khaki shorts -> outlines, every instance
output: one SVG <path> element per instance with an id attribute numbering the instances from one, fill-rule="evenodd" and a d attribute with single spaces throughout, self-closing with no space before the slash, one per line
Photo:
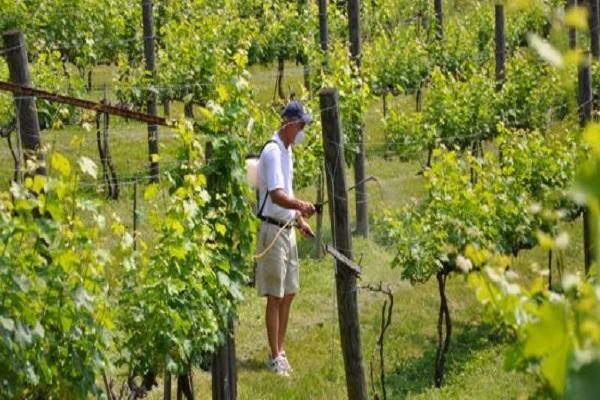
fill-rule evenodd
<path id="1" fill-rule="evenodd" d="M 257 259 L 256 276 L 256 286 L 259 296 L 271 296 L 281 298 L 285 295 L 297 293 L 299 286 L 299 271 L 298 256 L 295 233 L 294 229 L 284 229 L 275 240 L 275 237 L 281 228 L 275 225 L 263 222 L 261 225 L 258 236 L 256 254 L 260 254 L 273 243 L 270 249 L 261 258 Z"/>

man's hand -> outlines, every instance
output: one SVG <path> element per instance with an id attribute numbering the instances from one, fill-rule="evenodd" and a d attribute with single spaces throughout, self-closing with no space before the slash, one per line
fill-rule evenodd
<path id="1" fill-rule="evenodd" d="M 306 218 L 310 218 L 315 212 L 315 206 L 311 203 L 305 202 L 294 198 L 289 196 L 285 193 L 283 189 L 277 189 L 271 192 L 271 198 L 274 203 L 281 207 L 288 209 L 297 210 L 302 216 Z"/>
<path id="2" fill-rule="evenodd" d="M 306 202 L 302 201 L 298 201 L 299 204 L 297 210 L 301 213 L 302 217 L 309 218 L 313 215 L 315 214 L 316 210 L 313 204 L 311 203 Z"/>
<path id="3" fill-rule="evenodd" d="M 310 237 L 314 237 L 315 235 L 310 226 L 301 218 L 299 218 L 298 221 L 298 226 L 299 230 L 303 236 L 307 238 Z"/>

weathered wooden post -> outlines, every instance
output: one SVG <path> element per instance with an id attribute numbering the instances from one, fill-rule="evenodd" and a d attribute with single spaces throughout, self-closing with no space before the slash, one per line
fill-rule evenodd
<path id="1" fill-rule="evenodd" d="M 153 7 L 152 0 L 142 0 L 143 18 L 144 44 L 144 51 L 146 64 L 145 67 L 146 71 L 151 77 L 153 83 L 156 83 L 156 71 L 154 41 L 153 16 Z M 150 171 L 150 182 L 155 183 L 159 181 L 159 164 L 158 160 L 159 150 L 159 145 L 158 128 L 156 124 L 148 124 L 148 138 Z M 147 112 L 152 115 L 157 115 L 157 94 L 153 91 L 148 91 Z"/>
<path id="2" fill-rule="evenodd" d="M 388 88 L 384 88 L 386 89 L 383 89 L 382 98 L 382 104 L 383 118 L 386 119 L 388 115 L 388 109 L 387 100 Z M 388 129 L 384 129 L 384 147 L 383 156 L 385 160 L 389 160 L 389 140 Z"/>
<path id="3" fill-rule="evenodd" d="M 97 111 L 95 120 L 96 122 L 96 137 L 97 145 L 99 153 L 100 163 L 102 167 L 102 177 L 104 185 L 109 196 L 111 196 L 111 189 L 110 182 L 108 176 L 106 161 L 106 157 L 104 153 L 104 147 L 102 141 L 102 128 L 101 123 L 102 117 L 102 113 L 98 112 Z"/>
<path id="4" fill-rule="evenodd" d="M 352 242 L 350 225 L 346 184 L 343 139 L 340 117 L 338 91 L 333 88 L 325 88 L 320 93 L 320 103 L 322 123 L 329 211 L 333 236 L 333 242 L 336 250 L 348 259 L 352 259 Z M 336 286 L 339 322 L 348 396 L 349 400 L 363 400 L 368 398 L 367 386 L 363 360 L 357 298 L 357 286 L 355 273 L 342 262 L 336 258 Z"/>
<path id="5" fill-rule="evenodd" d="M 213 355 L 212 366 L 212 396 L 213 400 L 233 400 L 237 398 L 237 380 L 236 357 L 234 334 L 234 317 L 230 315 L 228 323 L 228 331 L 225 332 L 225 336 L 224 342 Z"/>
<path id="6" fill-rule="evenodd" d="M 442 40 L 444 35 L 443 24 L 443 13 L 442 0 L 434 0 L 434 6 L 436 18 L 437 28 L 437 39 Z"/>
<path id="7" fill-rule="evenodd" d="M 501 4 L 496 4 L 495 7 L 495 69 L 496 87 L 499 91 L 503 85 L 505 78 L 505 64 L 506 56 L 505 33 L 505 19 L 504 6 Z"/>
<path id="8" fill-rule="evenodd" d="M 172 114 L 171 100 L 167 99 L 164 99 L 163 102 L 163 111 L 165 118 L 171 118 Z"/>
<path id="9" fill-rule="evenodd" d="M 235 316 L 231 312 L 228 317 L 227 326 L 222 333 L 223 335 L 223 342 L 212 355 L 211 371 L 212 377 L 212 396 L 213 400 L 235 400 L 237 397 L 237 369 L 236 364 L 235 335 Z M 205 154 L 207 162 L 213 157 L 213 146 L 211 142 L 207 142 L 205 148 Z M 217 184 L 215 175 L 207 175 L 207 187 L 210 191 Z"/>
<path id="10" fill-rule="evenodd" d="M 589 14 L 589 22 L 591 53 L 593 58 L 596 59 L 600 58 L 600 0 L 588 0 L 589 4 L 588 6 Z"/>
<path id="11" fill-rule="evenodd" d="M 423 94 L 422 92 L 423 82 L 422 80 L 419 84 L 419 85 L 416 92 L 416 109 L 415 107 L 416 112 L 422 112 L 423 104 Z"/>
<path id="12" fill-rule="evenodd" d="M 304 88 L 307 92 L 309 97 L 312 97 L 312 92 L 310 76 L 310 65 L 308 56 L 302 52 L 301 56 L 301 60 L 303 67 Z M 303 14 L 308 6 L 308 0 L 298 0 L 298 14 L 299 18 L 303 19 Z"/>
<path id="13" fill-rule="evenodd" d="M 110 115 L 107 111 L 103 113 L 97 113 L 96 119 L 97 129 L 97 143 L 101 160 L 103 180 L 108 191 L 109 197 L 116 200 L 119 196 L 120 191 L 118 178 L 113 160 L 110 152 L 109 139 L 109 133 Z M 100 103 L 107 105 L 109 104 L 107 87 L 105 84 L 104 89 L 104 96 Z M 100 114 L 102 114 L 103 128 L 102 136 L 100 133 Z"/>
<path id="14" fill-rule="evenodd" d="M 319 27 L 320 41 L 321 49 L 326 53 L 328 50 L 329 39 L 328 38 L 328 23 L 327 4 L 327 0 L 318 0 L 319 14 Z"/>
<path id="15" fill-rule="evenodd" d="M 569 48 L 574 50 L 577 46 L 577 32 L 576 28 L 572 27 L 570 27 L 568 31 L 569 41 Z M 568 11 L 572 8 L 577 6 L 578 1 L 576 0 L 567 0 L 566 9 L 566 11 Z"/>
<path id="16" fill-rule="evenodd" d="M 329 46 L 328 25 L 327 0 L 318 0 L 319 14 L 319 25 L 320 47 L 324 54 L 323 64 L 322 67 L 326 72 L 328 68 L 328 52 Z M 316 239 L 315 256 L 318 258 L 322 258 L 323 254 L 323 249 L 321 245 L 323 241 L 323 231 L 322 227 L 323 223 L 323 213 L 318 213 L 316 217 Z M 323 166 L 321 165 L 319 174 L 316 185 L 316 204 L 322 204 L 324 199 L 324 175 Z"/>
<path id="17" fill-rule="evenodd" d="M 192 374 L 191 368 L 190 371 L 186 373 L 179 375 L 177 379 L 177 400 L 182 400 L 185 395 L 186 400 L 195 400 L 193 385 Z"/>
<path id="18" fill-rule="evenodd" d="M 356 233 L 366 238 L 369 234 L 367 195 L 365 177 L 365 157 L 364 134 L 364 121 L 361 121 L 359 130 L 358 141 L 358 152 L 355 157 L 354 164 L 354 173 L 356 192 L 355 198 L 356 208 Z M 352 61 L 355 63 L 357 73 L 361 75 L 361 62 L 362 56 L 360 30 L 360 0 L 348 0 L 347 4 L 349 24 L 350 52 Z"/>
<path id="19" fill-rule="evenodd" d="M 139 223 L 138 202 L 138 181 L 136 177 L 133 186 L 133 246 L 134 252 L 137 251 L 138 234 L 139 229 L 138 228 Z"/>
<path id="20" fill-rule="evenodd" d="M 593 105 L 591 73 L 589 54 L 585 61 L 578 69 L 578 99 L 580 111 L 580 124 L 583 128 L 590 120 L 591 122 Z M 583 213 L 583 231 L 584 251 L 585 273 L 588 274 L 592 259 L 592 252 L 593 252 L 591 240 L 589 208 L 585 207 Z"/>
<path id="21" fill-rule="evenodd" d="M 322 211 L 318 213 L 317 212 L 316 231 L 315 233 L 316 237 L 315 255 L 317 259 L 323 258 L 323 249 L 321 244 L 323 243 L 323 215 Z M 316 184 L 316 204 L 323 204 L 324 198 L 324 172 L 323 167 L 321 164 L 319 173 Z"/>
<path id="22" fill-rule="evenodd" d="M 171 374 L 167 371 L 166 370 L 164 374 L 163 391 L 163 400 L 170 400 L 172 399 L 171 380 Z"/>
<path id="23" fill-rule="evenodd" d="M 281 100 L 285 100 L 286 98 L 283 87 L 284 85 L 285 63 L 284 51 L 280 49 L 279 51 L 280 53 L 277 58 L 278 67 L 277 72 L 273 101 L 275 104 L 277 97 Z"/>
<path id="24" fill-rule="evenodd" d="M 34 162 L 36 166 L 35 174 L 46 175 L 46 169 L 44 163 L 44 156 L 41 150 L 41 145 L 40 128 L 35 97 L 31 96 L 22 96 L 14 94 L 14 98 L 16 110 L 17 142 L 19 149 L 18 159 L 20 160 L 17 167 L 17 177 L 22 180 L 23 172 L 23 164 L 21 160 Z M 27 52 L 23 34 L 17 30 L 9 30 L 3 34 L 3 38 L 7 63 L 9 70 L 9 76 L 10 82 L 24 86 L 33 88 L 33 85 L 29 69 Z"/>

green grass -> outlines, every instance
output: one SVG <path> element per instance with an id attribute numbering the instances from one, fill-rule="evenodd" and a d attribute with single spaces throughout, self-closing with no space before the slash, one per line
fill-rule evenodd
<path id="1" fill-rule="evenodd" d="M 389 399 L 503 399 L 526 398 L 533 395 L 537 389 L 535 380 L 528 374 L 504 371 L 504 352 L 510 345 L 480 320 L 482 309 L 466 286 L 463 276 L 452 276 L 447 285 L 454 330 L 447 364 L 446 381 L 441 390 L 433 386 L 433 366 L 437 337 L 436 324 L 439 299 L 435 280 L 422 285 L 412 286 L 400 278 L 400 271 L 389 268 L 394 255 L 393 249 L 382 247 L 373 240 L 354 238 L 354 256 L 364 266 L 361 284 L 382 282 L 393 290 L 395 301 L 391 325 L 385 339 L 386 385 Z M 333 258 L 313 259 L 314 244 L 303 239 L 299 244 L 301 256 L 301 290 L 293 305 L 286 346 L 287 352 L 296 373 L 289 379 L 279 378 L 266 370 L 267 342 L 264 324 L 264 300 L 256 296 L 253 288 L 244 289 L 246 300 L 240 305 L 236 339 L 239 377 L 238 388 L 239 399 L 346 399 L 345 382 L 334 293 Z M 369 183 L 370 212 L 372 216 L 386 208 L 396 208 L 422 195 L 422 179 L 418 174 L 420 163 L 385 160 L 381 157 L 384 137 L 381 120 L 381 100 L 374 99 L 366 119 L 367 147 L 367 174 L 378 177 L 378 183 Z M 146 126 L 116 119 L 112 123 L 110 146 L 120 176 L 128 177 L 144 175 L 147 161 Z M 360 290 L 358 295 L 364 356 L 367 373 L 379 331 L 381 310 L 384 296 Z M 65 130 L 45 132 L 42 140 L 75 160 L 80 153 L 97 160 L 95 132 L 85 132 L 82 128 L 71 127 Z M 259 100 L 265 104 L 271 104 L 275 80 L 274 67 L 252 67 L 254 85 Z M 120 200 L 108 202 L 104 208 L 107 215 L 115 213 L 131 228 L 132 212 L 132 186 L 125 185 Z M 581 223 L 577 221 L 567 227 L 573 243 L 564 254 L 568 265 L 581 265 Z M 522 252 L 515 263 L 515 270 L 526 271 L 533 262 L 545 267 L 547 254 L 538 249 Z M 176 150 L 172 132 L 161 128 L 161 160 L 167 164 L 174 159 Z M 210 399 L 210 375 L 197 369 L 194 373 L 197 396 L 201 399 Z M 0 151 L 0 180 L 7 182 L 11 173 L 12 162 L 7 149 Z M 298 90 L 302 80 L 302 69 L 290 64 L 286 70 L 286 82 Z M 142 238 L 148 239 L 150 233 L 144 217 L 151 205 L 140 200 Z M 94 74 L 95 84 L 111 83 L 113 73 L 105 67 Z M 414 98 L 406 97 L 394 101 L 391 106 L 404 110 L 414 107 Z M 73 149 L 69 144 L 74 134 L 85 136 L 82 148 Z M 314 189 L 299 192 L 301 198 L 315 199 Z M 149 397 L 158 400 L 162 395 L 162 384 Z M 324 215 L 325 238 L 329 238 L 329 217 Z M 180 104 L 175 106 L 176 114 L 181 112 Z M 89 196 L 103 196 L 90 190 Z M 354 181 L 350 170 L 347 182 Z M 351 195 L 351 213 L 355 209 Z M 99 91 L 89 95 L 100 96 Z"/>

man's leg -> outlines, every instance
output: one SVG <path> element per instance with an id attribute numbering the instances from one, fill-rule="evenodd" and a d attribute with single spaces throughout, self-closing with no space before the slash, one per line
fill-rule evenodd
<path id="1" fill-rule="evenodd" d="M 295 294 L 286 294 L 281 301 L 279 309 L 279 313 L 278 340 L 278 352 L 279 354 L 284 351 L 284 344 L 287 327 L 289 317 L 289 313 L 291 306 L 291 304 L 294 298 Z"/>
<path id="2" fill-rule="evenodd" d="M 279 337 L 280 315 L 281 305 L 284 299 L 270 296 L 267 296 L 266 317 L 266 323 L 269 345 L 271 352 L 271 357 L 274 358 L 279 355 Z"/>

